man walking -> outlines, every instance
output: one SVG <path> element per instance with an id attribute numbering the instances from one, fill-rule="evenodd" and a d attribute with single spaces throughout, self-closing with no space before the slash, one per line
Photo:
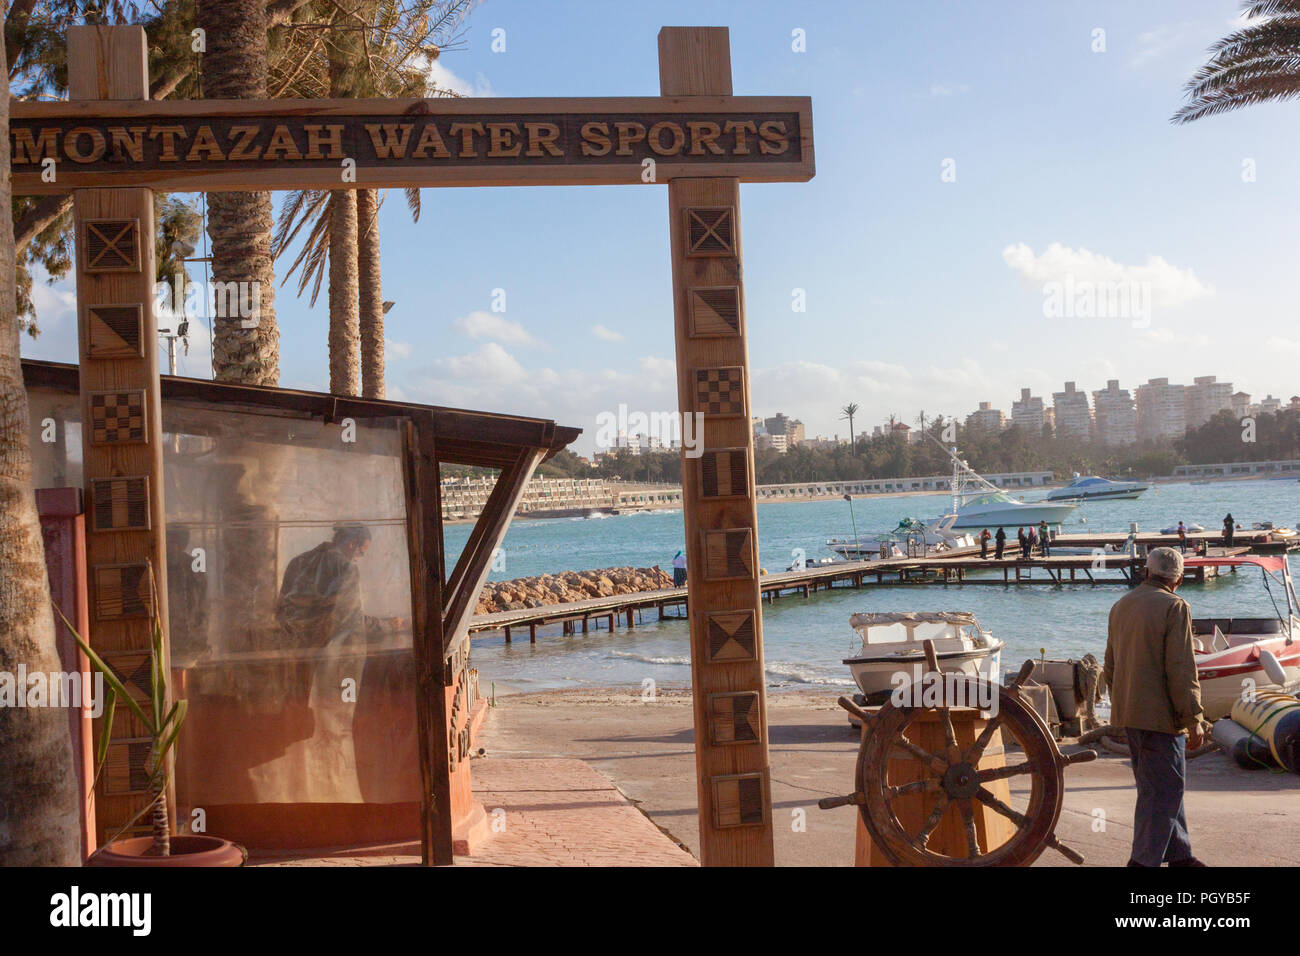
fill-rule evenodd
<path id="1" fill-rule="evenodd" d="M 1184 522 L 1180 520 L 1177 527 L 1177 533 L 1179 540 L 1180 552 L 1185 554 L 1187 549 L 1187 530 Z"/>
<path id="2" fill-rule="evenodd" d="M 1021 558 L 1026 558 L 1030 557 L 1029 543 L 1028 538 L 1023 527 L 1019 527 L 1018 532 L 1019 554 Z"/>
<path id="3" fill-rule="evenodd" d="M 1004 528 L 998 527 L 995 537 L 996 546 L 995 558 L 999 560 L 1003 559 L 1007 536 Z"/>
<path id="4" fill-rule="evenodd" d="M 1184 806 L 1187 747 L 1199 748 L 1204 741 L 1202 704 L 1193 651 L 1191 615 L 1187 604 L 1174 593 L 1182 581 L 1183 561 L 1181 553 L 1165 546 L 1151 550 L 1146 561 L 1147 579 L 1115 603 L 1110 612 L 1104 672 L 1112 700 L 1111 726 L 1124 728 L 1129 743 L 1137 791 L 1130 867 L 1157 867 L 1167 862 L 1172 868 L 1205 866 L 1192 853 Z"/>

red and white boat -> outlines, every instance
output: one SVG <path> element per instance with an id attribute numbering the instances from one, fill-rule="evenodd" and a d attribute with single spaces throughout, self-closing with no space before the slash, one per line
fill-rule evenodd
<path id="1" fill-rule="evenodd" d="M 1265 589 L 1272 601 L 1275 616 L 1269 617 L 1193 618 L 1197 668 L 1205 714 L 1210 721 L 1229 716 L 1233 703 L 1252 691 L 1279 690 L 1294 692 L 1300 683 L 1300 602 L 1297 598 L 1286 555 L 1243 555 L 1232 557 L 1187 557 L 1185 567 L 1233 567 L 1247 565 L 1261 568 Z"/>

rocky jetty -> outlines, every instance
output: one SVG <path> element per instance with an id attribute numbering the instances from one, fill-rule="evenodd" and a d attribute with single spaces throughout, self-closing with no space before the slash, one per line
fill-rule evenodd
<path id="1" fill-rule="evenodd" d="M 598 570 L 570 571 L 498 582 L 488 582 L 480 593 L 476 610 L 476 614 L 487 614 L 510 610 L 517 610 L 672 587 L 672 576 L 658 567 L 643 568 L 618 567 Z"/>

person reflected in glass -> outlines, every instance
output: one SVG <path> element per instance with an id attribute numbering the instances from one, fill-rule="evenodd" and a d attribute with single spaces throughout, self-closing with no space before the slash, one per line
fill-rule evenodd
<path id="1" fill-rule="evenodd" d="M 370 530 L 361 524 L 336 525 L 331 539 L 292 559 L 285 570 L 276 609 L 276 619 L 292 646 L 321 648 L 328 644 L 365 639 L 366 622 L 362 612 L 360 573 L 357 562 L 368 550 L 371 540 Z"/>

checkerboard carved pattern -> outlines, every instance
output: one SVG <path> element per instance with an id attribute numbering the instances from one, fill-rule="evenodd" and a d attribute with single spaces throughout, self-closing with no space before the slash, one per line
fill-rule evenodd
<path id="1" fill-rule="evenodd" d="M 739 336 L 741 329 L 740 286 L 706 287 L 690 289 L 689 297 L 690 336 L 697 337 Z"/>
<path id="2" fill-rule="evenodd" d="M 705 531 L 705 579 L 710 580 L 751 578 L 754 574 L 753 536 L 749 528 Z"/>
<path id="3" fill-rule="evenodd" d="M 112 444 L 147 443 L 145 394 L 143 390 L 129 391 L 92 393 L 90 397 L 90 411 L 91 443 L 97 445 Z"/>
<path id="4" fill-rule="evenodd" d="M 734 209 L 729 206 L 717 207 L 693 207 L 685 209 L 687 249 L 685 254 L 690 257 L 731 256 L 735 254 L 735 222 Z"/>
<path id="5" fill-rule="evenodd" d="M 754 622 L 754 613 L 750 611 L 722 611 L 709 613 L 707 617 L 708 650 L 710 662 L 750 661 L 756 659 L 756 646 Z"/>
<path id="6" fill-rule="evenodd" d="M 713 794 L 713 825 L 717 829 L 750 825 L 760 825 L 766 822 L 766 810 L 763 797 L 763 775 L 759 773 L 714 776 L 711 781 Z"/>
<path id="7" fill-rule="evenodd" d="M 149 486 L 147 476 L 123 477 L 91 480 L 93 529 L 98 532 L 125 530 L 148 530 L 151 525 L 149 506 Z"/>
<path id="8" fill-rule="evenodd" d="M 744 378 L 742 366 L 696 369 L 696 411 L 707 415 L 722 416 L 736 416 L 745 414 Z"/>
<path id="9" fill-rule="evenodd" d="M 85 273 L 140 272 L 141 262 L 139 247 L 139 224 L 137 219 L 112 220 L 106 219 L 85 220 L 84 239 L 82 249 L 83 261 L 80 266 Z"/>
<path id="10" fill-rule="evenodd" d="M 87 357 L 96 359 L 143 358 L 143 314 L 141 305 L 90 306 L 86 308 L 87 324 Z"/>

